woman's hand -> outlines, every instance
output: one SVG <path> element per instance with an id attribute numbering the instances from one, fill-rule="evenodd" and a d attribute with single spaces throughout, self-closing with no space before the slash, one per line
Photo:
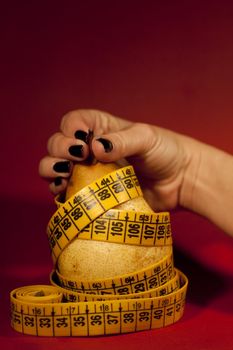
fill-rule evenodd
<path id="1" fill-rule="evenodd" d="M 190 162 L 190 157 L 185 146 L 187 139 L 183 136 L 161 128 L 147 124 L 128 121 L 111 115 L 105 112 L 94 110 L 79 110 L 70 112 L 63 117 L 61 122 L 60 131 L 52 135 L 48 141 L 48 155 L 41 160 L 39 167 L 39 172 L 41 176 L 49 180 L 51 191 L 55 194 L 65 190 L 68 179 L 72 171 L 72 163 L 85 160 L 88 156 L 90 151 L 90 147 L 96 159 L 103 162 L 112 162 L 125 158 L 134 166 L 145 196 L 149 203 L 155 210 L 170 209 L 182 203 L 181 196 L 183 183 L 186 170 Z M 89 140 L 91 130 L 94 134 L 93 140 Z"/>

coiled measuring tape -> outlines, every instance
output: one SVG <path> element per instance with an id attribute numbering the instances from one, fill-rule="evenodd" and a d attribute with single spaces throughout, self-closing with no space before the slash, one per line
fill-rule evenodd
<path id="1" fill-rule="evenodd" d="M 51 274 L 50 278 L 51 286 L 45 286 L 41 285 L 18 288 L 11 292 L 11 324 L 16 331 L 26 334 L 41 336 L 88 336 L 116 334 L 159 328 L 172 324 L 180 319 L 183 315 L 188 281 L 185 275 L 173 266 L 173 257 L 171 253 L 158 262 L 141 270 L 103 280 L 82 281 L 78 280 L 72 280 L 62 275 L 55 269 Z M 49 222 L 47 232 L 53 260 L 56 268 L 57 260 L 63 249 L 75 238 L 136 245 L 151 246 L 172 245 L 169 213 L 149 213 L 119 210 L 113 208 L 117 205 L 142 195 L 137 178 L 132 167 L 127 166 L 103 177 L 80 191 L 64 203 L 57 197 L 56 201 L 58 208 Z"/>

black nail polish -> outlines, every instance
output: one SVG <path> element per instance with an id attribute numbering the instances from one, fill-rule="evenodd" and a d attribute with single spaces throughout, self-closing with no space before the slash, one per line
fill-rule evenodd
<path id="1" fill-rule="evenodd" d="M 112 142 L 109 140 L 103 138 L 99 138 L 95 140 L 99 141 L 102 144 L 106 153 L 108 153 L 112 151 L 113 147 Z"/>
<path id="2" fill-rule="evenodd" d="M 62 178 L 60 177 L 56 177 L 54 181 L 55 186 L 60 186 L 62 183 Z"/>
<path id="3" fill-rule="evenodd" d="M 84 157 L 83 156 L 83 145 L 73 145 L 69 147 L 69 152 L 72 156 L 80 158 Z"/>
<path id="4" fill-rule="evenodd" d="M 86 132 L 82 130 L 77 130 L 74 135 L 76 139 L 77 139 L 81 140 L 87 144 L 88 144 L 89 140 L 89 134 Z"/>
<path id="5" fill-rule="evenodd" d="M 53 170 L 60 173 L 68 173 L 70 170 L 70 162 L 68 161 L 59 161 L 61 162 L 56 162 L 53 166 Z"/>

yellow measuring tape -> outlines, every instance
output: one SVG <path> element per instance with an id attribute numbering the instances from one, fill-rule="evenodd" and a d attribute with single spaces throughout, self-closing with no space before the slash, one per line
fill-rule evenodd
<path id="1" fill-rule="evenodd" d="M 19 288 L 11 291 L 11 324 L 16 331 L 26 334 L 41 336 L 89 336 L 113 334 L 118 334 L 163 327 L 174 323 L 182 317 L 184 309 L 188 281 L 185 275 L 174 267 L 172 254 L 166 256 L 160 261 L 141 270 L 103 280 L 70 280 L 55 269 L 50 276 L 51 286 L 40 285 Z M 114 209 L 117 205 L 142 195 L 137 178 L 132 167 L 128 166 L 104 176 L 80 191 L 64 203 L 57 197 L 56 202 L 58 208 L 49 222 L 47 232 L 53 260 L 55 265 L 60 254 L 63 250 L 74 238 L 94 240 L 124 244 L 154 246 L 172 245 L 172 240 L 169 213 L 151 213 L 128 211 Z"/>

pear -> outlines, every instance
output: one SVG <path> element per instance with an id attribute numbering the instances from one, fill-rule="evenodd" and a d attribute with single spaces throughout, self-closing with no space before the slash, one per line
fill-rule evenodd
<path id="1" fill-rule="evenodd" d="M 136 271 L 155 263 L 171 253 L 171 247 L 148 247 L 96 241 L 74 238 L 66 248 L 61 253 L 58 259 L 58 270 L 63 276 L 84 281 L 86 280 L 103 279 Z M 89 184 L 122 166 L 116 163 L 106 163 L 96 162 L 93 164 L 83 162 L 74 165 L 72 175 L 69 181 L 66 194 L 66 200 Z M 154 212 L 142 196 L 128 201 L 114 208 L 118 209 L 140 211 L 151 213 Z"/>

